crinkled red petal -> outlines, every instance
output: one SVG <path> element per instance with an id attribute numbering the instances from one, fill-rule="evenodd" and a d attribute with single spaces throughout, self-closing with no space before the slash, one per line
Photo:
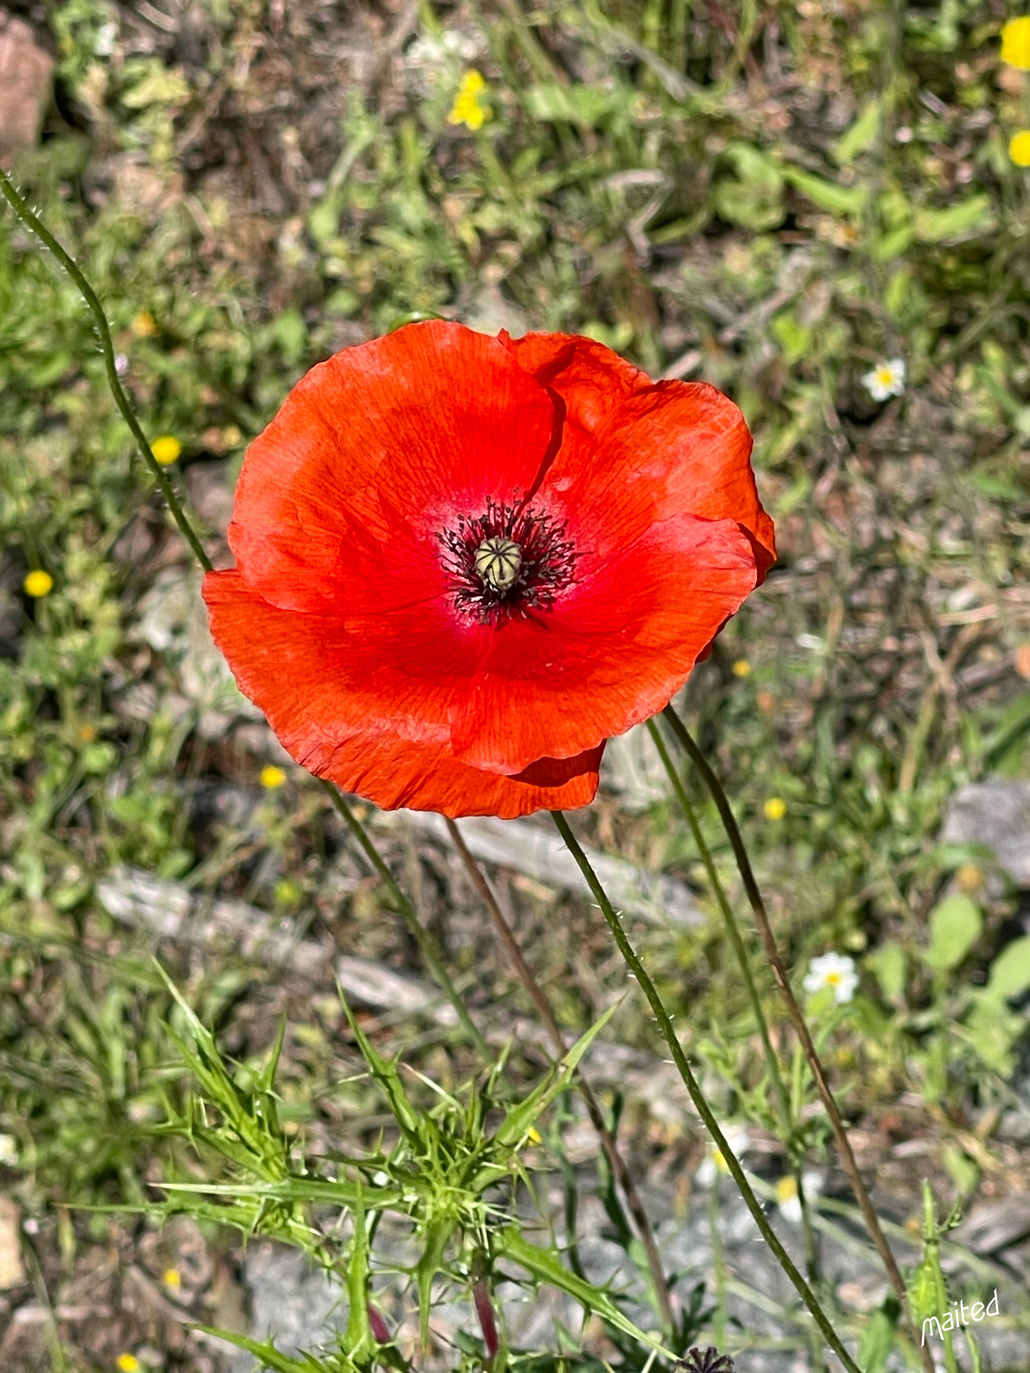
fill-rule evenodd
<path id="1" fill-rule="evenodd" d="M 412 738 L 394 732 L 375 706 L 376 691 L 357 692 L 349 668 L 353 641 L 339 619 L 284 610 L 270 604 L 245 582 L 238 569 L 208 573 L 202 586 L 214 640 L 226 658 L 242 691 L 261 708 L 288 753 L 302 766 L 385 809 L 407 808 L 440 812 L 451 817 L 490 815 L 511 818 L 543 809 L 572 809 L 589 804 L 596 792 L 603 742 L 570 758 L 537 757 L 516 776 L 495 775 L 456 760 L 449 746 L 446 729 L 436 731 L 436 739 L 416 724 Z"/>
<path id="2" fill-rule="evenodd" d="M 412 538 L 417 533 L 453 524 L 457 514 L 481 513 L 488 499 L 530 488 L 558 436 L 555 403 L 544 387 L 527 373 L 498 340 L 449 322 L 428 320 L 343 351 L 313 369 L 293 388 L 276 417 L 248 449 L 237 487 L 228 538 L 244 578 L 270 602 L 283 608 L 328 615 L 347 609 L 354 587 L 370 574 L 368 563 L 386 552 L 388 561 L 375 577 L 376 592 L 389 604 L 411 597 L 417 574 L 425 577 L 418 594 L 442 593 L 444 580 L 436 543 Z"/>
<path id="3" fill-rule="evenodd" d="M 580 527 L 592 531 L 603 525 L 603 514 L 612 493 L 628 483 L 641 491 L 641 518 L 647 518 L 649 499 L 654 519 L 683 511 L 711 519 L 735 519 L 754 541 L 760 582 L 776 558 L 773 523 L 760 504 L 749 460 L 753 441 L 740 411 L 726 396 L 708 384 L 672 380 L 656 382 L 593 340 L 571 335 L 531 333 L 515 341 L 503 332 L 500 339 L 524 368 L 559 396 L 568 411 L 561 449 L 547 471 L 546 488 L 563 495 L 565 507 L 580 514 Z"/>

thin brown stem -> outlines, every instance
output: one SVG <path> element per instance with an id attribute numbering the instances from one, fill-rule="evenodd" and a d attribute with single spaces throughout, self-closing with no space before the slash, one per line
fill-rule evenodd
<path id="1" fill-rule="evenodd" d="M 336 786 L 321 778 L 320 783 L 367 857 L 390 891 L 396 908 L 409 932 L 416 942 L 429 968 L 454 1008 L 461 1024 L 485 1061 L 491 1062 L 490 1050 L 482 1034 L 471 1018 L 462 998 L 450 977 L 433 941 L 419 920 L 413 904 L 401 889 L 358 818 Z"/>
<path id="2" fill-rule="evenodd" d="M 624 1195 L 644 1248 L 663 1322 L 670 1332 L 674 1327 L 674 1317 L 669 1290 L 652 1228 L 626 1163 L 606 1125 L 601 1107 L 580 1066 L 576 1072 L 575 1080 L 614 1175 Z M 563 1056 L 567 1047 L 548 1000 L 525 960 L 514 934 L 502 911 L 490 886 L 464 841 L 455 822 L 446 817 L 447 827 L 459 855 L 490 915 L 496 931 L 558 1054 Z"/>
<path id="3" fill-rule="evenodd" d="M 742 836 L 722 785 L 674 709 L 670 704 L 663 713 L 675 737 L 697 768 L 714 800 L 733 850 L 737 864 L 774 976 L 787 1005 L 789 1016 L 812 1072 L 822 1101 L 829 1117 L 841 1162 L 851 1184 L 871 1237 L 880 1255 L 900 1303 L 907 1314 L 910 1336 L 919 1343 L 910 1311 L 906 1286 L 861 1177 L 841 1116 L 799 1005 L 792 991 L 787 973 L 775 941 L 762 895 L 756 881 Z M 933 1359 L 927 1346 L 922 1346 L 923 1360 L 928 1373 L 933 1373 Z"/>

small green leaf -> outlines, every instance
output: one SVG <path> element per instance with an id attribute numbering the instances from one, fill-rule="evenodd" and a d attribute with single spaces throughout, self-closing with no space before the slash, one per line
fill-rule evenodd
<path id="1" fill-rule="evenodd" d="M 856 156 L 865 151 L 874 143 L 879 133 L 881 118 L 881 101 L 879 97 L 874 97 L 838 141 L 834 151 L 835 160 L 842 166 L 850 164 Z"/>
<path id="2" fill-rule="evenodd" d="M 496 1233 L 494 1248 L 495 1254 L 506 1256 L 537 1278 L 567 1293 L 582 1304 L 589 1311 L 593 1311 L 618 1329 L 651 1348 L 666 1353 L 658 1339 L 640 1329 L 624 1315 L 605 1294 L 592 1284 L 574 1275 L 552 1254 L 531 1244 L 512 1226 Z"/>
<path id="3" fill-rule="evenodd" d="M 1020 995 L 1030 987 L 1030 935 L 1026 935 L 1007 945 L 992 963 L 986 990 L 988 995 L 998 998 L 1007 998 Z"/>
<path id="4" fill-rule="evenodd" d="M 783 173 L 787 181 L 804 194 L 819 208 L 833 213 L 856 217 L 860 214 L 868 195 L 868 190 L 865 186 L 841 187 L 811 173 L 795 167 L 785 167 Z"/>
<path id="5" fill-rule="evenodd" d="M 631 94 L 622 88 L 607 91 L 593 85 L 580 85 L 534 84 L 526 88 L 523 95 L 526 110 L 532 118 L 543 121 L 576 123 L 587 126 L 595 125 L 606 117 L 620 110 L 628 110 Z"/>
<path id="6" fill-rule="evenodd" d="M 914 223 L 915 238 L 921 242 L 933 242 L 956 241 L 988 233 L 996 227 L 996 218 L 990 197 L 986 194 L 973 195 L 962 203 L 938 210 L 923 208 L 916 212 Z"/>
<path id="7" fill-rule="evenodd" d="M 726 155 L 733 162 L 736 176 L 721 178 L 714 187 L 714 204 L 719 217 L 731 224 L 745 225 L 755 233 L 780 225 L 786 215 L 783 200 L 783 175 L 778 163 L 764 152 L 747 144 L 740 143 L 729 146 Z"/>
<path id="8" fill-rule="evenodd" d="M 786 311 L 775 317 L 770 324 L 770 332 L 780 346 L 785 364 L 791 367 L 808 353 L 812 346 L 813 337 L 811 329 L 798 322 L 792 312 Z"/>
<path id="9" fill-rule="evenodd" d="M 901 256 L 910 246 L 915 236 L 913 224 L 903 224 L 878 238 L 872 243 L 871 256 L 876 261 L 891 261 Z"/>
<path id="10" fill-rule="evenodd" d="M 568 1082 L 583 1054 L 620 1006 L 622 1001 L 613 1004 L 597 1022 L 569 1049 L 564 1058 L 523 1101 L 512 1108 L 496 1131 L 494 1142 L 498 1145 L 516 1146 L 522 1141 L 537 1119 Z"/>
<path id="11" fill-rule="evenodd" d="M 883 1310 L 875 1310 L 871 1315 L 863 1336 L 858 1356 L 858 1362 L 864 1373 L 882 1373 L 886 1366 L 886 1361 L 895 1345 L 895 1325 Z"/>
<path id="12" fill-rule="evenodd" d="M 891 941 L 865 957 L 863 964 L 872 971 L 878 982 L 885 1000 L 896 1003 L 902 999 L 905 990 L 906 972 L 906 959 L 904 951 L 900 944 Z"/>
<path id="13" fill-rule="evenodd" d="M 149 59 L 139 81 L 121 95 L 121 103 L 131 109 L 141 109 L 151 105 L 178 105 L 186 103 L 190 96 L 190 86 L 180 70 L 166 68 L 156 59 Z"/>
<path id="14" fill-rule="evenodd" d="M 227 1342 L 254 1355 L 260 1362 L 261 1366 L 273 1370 L 277 1373 L 326 1373 L 325 1366 L 306 1353 L 295 1358 L 279 1352 L 270 1341 L 258 1341 L 240 1334 L 197 1323 L 187 1322 L 184 1328 L 198 1331 Z"/>
<path id="15" fill-rule="evenodd" d="M 958 965 L 979 936 L 982 929 L 982 918 L 978 905 L 965 893 L 955 893 L 938 904 L 929 916 L 930 942 L 924 956 L 930 967 L 938 971 L 945 971 Z"/>
<path id="16" fill-rule="evenodd" d="M 965 1196 L 972 1192 L 979 1179 L 980 1171 L 977 1165 L 957 1146 L 949 1143 L 944 1145 L 941 1152 L 942 1162 L 956 1186 L 959 1196 Z"/>

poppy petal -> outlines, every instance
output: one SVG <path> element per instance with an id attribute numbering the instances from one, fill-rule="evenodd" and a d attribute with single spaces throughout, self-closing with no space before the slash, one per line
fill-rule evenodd
<path id="1" fill-rule="evenodd" d="M 450 816 L 489 815 L 511 818 L 543 809 L 572 809 L 589 804 L 596 792 L 603 742 L 570 758 L 536 757 L 516 776 L 489 773 L 455 759 L 443 728 L 435 740 L 394 733 L 370 703 L 376 692 L 357 698 L 342 667 L 348 655 L 348 638 L 338 619 L 284 610 L 270 604 L 244 581 L 237 569 L 208 573 L 201 592 L 208 607 L 213 638 L 229 662 L 241 690 L 261 708 L 285 748 L 297 762 L 352 794 L 362 795 L 384 809 L 406 808 L 436 811 Z"/>
<path id="2" fill-rule="evenodd" d="M 459 710 L 452 717 L 451 744 L 455 757 L 485 770 L 512 773 L 524 766 L 543 743 L 553 757 L 573 755 L 607 737 L 621 733 L 660 710 L 682 686 L 701 652 L 754 588 L 757 576 L 752 543 L 734 520 L 711 521 L 689 518 L 661 521 L 592 569 L 591 575 L 565 593 L 546 616 L 511 622 L 494 634 Z"/>
<path id="3" fill-rule="evenodd" d="M 387 550 L 416 511 L 438 528 L 454 516 L 530 488 L 558 438 L 555 403 L 544 387 L 529 375 L 498 340 L 446 321 L 426 321 L 345 350 L 312 369 L 290 393 L 276 417 L 248 449 L 237 487 L 228 540 L 246 581 L 281 609 L 334 614 L 347 599 L 340 580 L 352 567 L 356 544 L 368 555 Z M 390 578 L 381 572 L 374 583 L 390 592 Z"/>
<path id="4" fill-rule="evenodd" d="M 582 512 L 584 526 L 597 528 L 596 511 L 604 508 L 611 491 L 630 481 L 656 498 L 652 517 L 663 518 L 663 493 L 676 507 L 710 519 L 734 518 L 754 537 L 760 582 L 775 559 L 773 523 L 760 505 L 749 461 L 752 440 L 740 410 L 725 396 L 709 384 L 674 380 L 655 382 L 598 342 L 575 335 L 531 333 L 516 341 L 501 333 L 500 338 L 523 367 L 560 397 L 568 410 L 561 450 L 547 471 L 545 489 L 568 493 L 567 509 Z M 590 516 L 582 507 L 584 497 L 592 503 Z"/>

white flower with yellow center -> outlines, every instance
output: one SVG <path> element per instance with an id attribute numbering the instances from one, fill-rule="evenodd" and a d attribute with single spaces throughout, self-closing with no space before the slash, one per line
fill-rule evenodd
<path id="1" fill-rule="evenodd" d="M 709 1143 L 705 1156 L 695 1173 L 695 1181 L 701 1188 L 710 1188 L 720 1176 L 730 1176 L 730 1170 L 722 1153 L 713 1143 Z M 731 1125 L 724 1128 L 723 1133 L 733 1156 L 739 1159 L 751 1146 L 751 1140 L 745 1126 Z"/>
<path id="2" fill-rule="evenodd" d="M 903 359 L 897 358 L 887 361 L 878 362 L 873 369 L 862 377 L 862 383 L 869 391 L 875 401 L 880 402 L 887 400 L 892 395 L 903 395 L 905 388 L 906 365 Z"/>
<path id="3" fill-rule="evenodd" d="M 797 1181 L 793 1175 L 785 1175 L 774 1186 L 775 1199 L 781 1214 L 788 1223 L 798 1225 L 802 1220 L 802 1210 Z M 822 1179 L 819 1173 L 810 1171 L 803 1174 L 802 1183 L 806 1199 L 810 1202 L 820 1192 Z"/>
<path id="4" fill-rule="evenodd" d="M 814 994 L 827 987 L 832 988 L 836 1003 L 841 1004 L 851 1001 L 857 987 L 859 979 L 855 969 L 854 960 L 848 956 L 835 953 L 829 953 L 811 960 L 809 973 L 804 978 L 803 985 L 806 992 Z"/>

